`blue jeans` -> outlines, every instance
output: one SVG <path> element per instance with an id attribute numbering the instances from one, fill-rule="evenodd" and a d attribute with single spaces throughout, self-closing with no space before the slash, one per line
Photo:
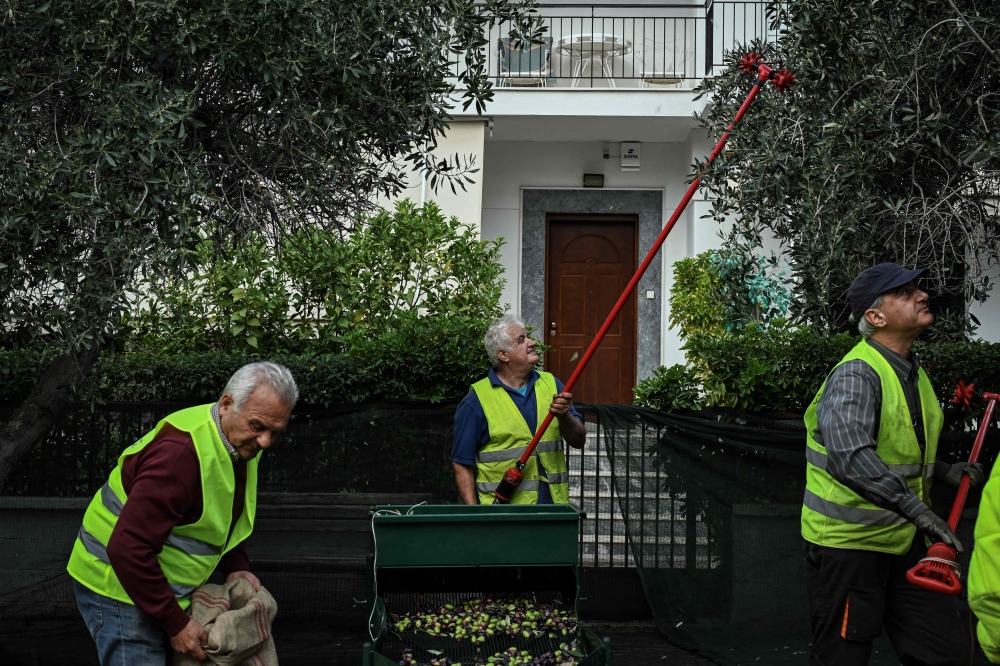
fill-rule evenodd
<path id="1" fill-rule="evenodd" d="M 96 645 L 101 666 L 166 666 L 169 646 L 169 640 L 165 633 L 145 614 L 133 605 L 98 594 L 74 580 L 74 590 L 79 610 Z"/>

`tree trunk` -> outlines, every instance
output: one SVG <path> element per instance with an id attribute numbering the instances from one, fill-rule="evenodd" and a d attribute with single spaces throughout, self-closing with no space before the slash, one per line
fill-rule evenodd
<path id="1" fill-rule="evenodd" d="M 37 441 L 48 432 L 56 416 L 64 409 L 70 398 L 70 392 L 74 384 L 89 373 L 100 353 L 99 345 L 92 343 L 89 349 L 56 357 L 29 395 L 0 429 L 0 493 L 4 488 L 15 463 Z"/>

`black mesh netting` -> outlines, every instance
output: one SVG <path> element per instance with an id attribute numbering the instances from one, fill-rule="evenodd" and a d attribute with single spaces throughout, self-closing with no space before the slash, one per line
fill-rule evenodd
<path id="1" fill-rule="evenodd" d="M 290 423 L 273 450 L 265 453 L 260 469 L 259 492 L 429 492 L 448 502 L 456 496 L 451 468 L 450 451 L 455 405 L 439 406 L 399 402 L 349 406 L 338 409 L 297 406 Z M 105 482 L 121 451 L 142 437 L 163 417 L 191 404 L 172 402 L 120 402 L 95 405 L 80 403 L 69 405 L 47 436 L 18 461 L 3 491 L 9 495 L 79 497 L 92 495 Z M 14 407 L 0 405 L 0 423 Z"/>
<path id="2" fill-rule="evenodd" d="M 767 419 L 724 410 L 679 414 L 636 407 L 597 405 L 607 453 L 612 465 L 616 496 L 625 521 L 631 553 L 659 627 L 675 645 L 699 653 L 721 664 L 806 664 L 810 640 L 802 567 L 802 542 L 799 519 L 805 483 L 804 428 L 800 419 Z M 974 433 L 946 433 L 942 438 L 940 459 L 955 460 L 967 457 Z M 885 638 L 878 640 L 872 664 L 897 663 Z M 972 544 L 972 510 L 958 530 L 963 543 Z M 935 491 L 935 508 L 951 506 L 947 488 Z M 997 450 L 994 432 L 987 440 L 992 462 Z M 970 497 L 968 507 L 978 507 L 979 496 Z"/>

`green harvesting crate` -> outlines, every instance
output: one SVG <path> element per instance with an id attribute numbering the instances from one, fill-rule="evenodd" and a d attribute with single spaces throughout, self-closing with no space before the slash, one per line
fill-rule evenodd
<path id="1" fill-rule="evenodd" d="M 423 505 L 418 507 L 378 506 L 374 518 L 374 526 L 377 567 L 387 567 L 546 566 L 577 566 L 579 557 L 579 531 L 580 512 L 571 505 Z"/>
<path id="2" fill-rule="evenodd" d="M 535 603 L 576 610 L 578 597 L 579 531 L 582 513 L 571 505 L 456 505 L 380 506 L 374 508 L 372 519 L 372 552 L 368 559 L 368 617 L 373 642 L 364 646 L 364 666 L 395 666 L 401 649 L 408 648 L 419 654 L 443 653 L 473 665 L 475 658 L 505 649 L 504 644 L 520 649 L 550 651 L 555 639 L 496 637 L 480 647 L 422 633 L 404 635 L 386 629 L 388 614 L 460 603 L 469 599 L 514 597 L 528 599 Z M 611 666 L 611 647 L 586 628 L 579 625 L 578 642 L 586 654 L 576 662 L 581 666 Z"/>

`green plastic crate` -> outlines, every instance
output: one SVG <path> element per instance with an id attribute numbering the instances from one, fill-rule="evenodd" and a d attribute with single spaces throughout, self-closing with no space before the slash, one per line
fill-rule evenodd
<path id="1" fill-rule="evenodd" d="M 364 666 L 391 666 L 397 662 L 380 654 L 381 632 L 386 620 L 386 610 L 379 596 L 390 591 L 376 587 L 380 570 L 392 570 L 404 576 L 406 569 L 414 569 L 414 577 L 425 576 L 419 570 L 484 568 L 484 572 L 503 568 L 514 570 L 526 567 L 555 567 L 571 580 L 574 605 L 578 594 L 579 535 L 581 512 L 573 505 L 422 505 L 418 506 L 380 505 L 374 509 L 372 555 L 369 559 L 368 610 L 373 634 L 378 637 L 374 645 L 366 644 L 363 655 Z M 580 628 L 591 652 L 578 666 L 611 666 L 611 648 L 585 627 Z M 540 576 L 548 575 L 549 570 L 541 569 Z M 491 583 L 484 581 L 483 588 L 490 587 Z"/>
<path id="2" fill-rule="evenodd" d="M 415 507 L 384 505 L 376 507 L 374 519 L 374 549 L 377 567 L 407 567 L 526 566 L 577 566 L 579 558 L 579 534 L 580 512 L 571 505 L 425 505 Z"/>

